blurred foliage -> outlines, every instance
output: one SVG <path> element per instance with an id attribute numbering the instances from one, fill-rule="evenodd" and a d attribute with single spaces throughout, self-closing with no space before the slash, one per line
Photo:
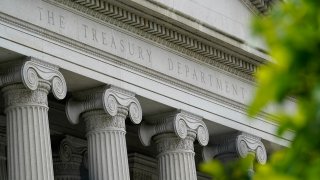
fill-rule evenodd
<path id="1" fill-rule="evenodd" d="M 253 179 L 264 180 L 316 180 L 320 179 L 320 0 L 289 0 L 277 4 L 270 13 L 269 15 L 262 17 L 256 17 L 253 24 L 254 33 L 263 38 L 266 43 L 269 52 L 273 60 L 260 68 L 256 74 L 258 86 L 254 99 L 248 110 L 249 116 L 254 116 L 271 103 L 278 104 L 280 108 L 275 113 L 279 122 L 279 135 L 283 134 L 284 131 L 289 129 L 295 131 L 295 136 L 290 147 L 274 153 L 271 157 L 266 165 L 257 165 Z M 202 165 L 201 169 L 217 178 L 214 180 L 233 179 L 248 179 L 245 177 L 239 176 L 235 177 L 229 172 L 234 171 L 238 171 L 239 167 L 234 168 L 230 171 L 228 168 L 224 169 L 215 162 Z M 294 112 L 288 113 L 284 110 L 284 103 L 287 97 L 294 97 L 297 106 Z"/>
<path id="2" fill-rule="evenodd" d="M 248 171 L 248 169 L 252 169 L 252 163 L 254 160 L 254 155 L 250 154 L 245 158 L 241 159 L 238 161 L 231 161 L 224 165 L 219 161 L 218 160 L 214 160 L 203 164 L 201 164 L 200 169 L 205 173 L 213 177 L 216 177 L 216 179 L 221 180 L 228 180 L 235 179 L 250 180 L 252 176 L 252 172 Z"/>

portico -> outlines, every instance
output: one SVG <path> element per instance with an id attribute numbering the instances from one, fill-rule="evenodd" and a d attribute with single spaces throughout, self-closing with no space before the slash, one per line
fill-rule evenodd
<path id="1" fill-rule="evenodd" d="M 194 24 L 184 25 L 187 21 L 186 17 L 178 14 L 181 20 L 164 18 L 165 14 L 158 14 L 154 7 L 161 8 L 165 7 L 146 1 L 143 5 L 133 1 L 110 2 L 103 0 L 90 1 L 58 0 L 2 0 L 0 4 L 0 86 L 1 90 L 0 121 L 0 179 L 40 179 L 88 179 L 97 180 L 108 179 L 123 180 L 127 179 L 142 180 L 146 179 L 177 180 L 209 179 L 204 175 L 198 172 L 197 165 L 204 160 L 202 151 L 211 152 L 212 148 L 222 147 L 226 144 L 216 139 L 229 139 L 225 142 L 234 142 L 235 135 L 245 135 L 250 143 L 241 144 L 265 162 L 268 153 L 288 145 L 293 134 L 289 131 L 284 137 L 278 137 L 275 132 L 277 124 L 268 120 L 269 109 L 254 120 L 249 120 L 245 111 L 254 91 L 255 84 L 252 75 L 258 65 L 267 60 L 267 55 L 253 48 L 238 44 L 238 40 L 212 30 L 195 34 Z M 240 9 L 245 13 L 251 12 L 242 4 Z M 295 104 L 289 100 L 289 109 Z M 205 157 L 214 158 L 218 157 L 212 154 Z M 22 16 L 21 11 L 29 12 Z M 237 150 L 231 149 L 234 154 Z"/>

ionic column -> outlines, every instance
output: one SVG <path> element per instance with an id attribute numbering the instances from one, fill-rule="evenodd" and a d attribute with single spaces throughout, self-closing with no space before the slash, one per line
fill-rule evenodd
<path id="1" fill-rule="evenodd" d="M 7 143 L 8 149 L 7 153 L 8 161 L 8 180 L 53 180 L 53 173 L 52 156 L 50 138 L 48 115 L 48 105 L 47 96 L 51 88 L 54 95 L 57 99 L 63 99 L 66 94 L 66 84 L 62 75 L 55 66 L 42 62 L 33 58 L 28 58 L 14 65 L 1 65 L 2 73 L 0 77 L 0 85 L 5 101 L 5 111 L 7 122 Z"/>
<path id="2" fill-rule="evenodd" d="M 130 179 L 129 172 L 126 141 L 125 136 L 126 132 L 125 127 L 125 120 L 129 112 L 131 121 L 136 124 L 141 123 L 142 115 L 141 107 L 138 101 L 135 97 L 135 94 L 113 86 L 106 86 L 77 93 L 74 94 L 73 98 L 68 101 L 67 108 L 67 115 L 70 121 L 75 124 L 78 123 L 80 115 L 84 119 L 86 126 L 88 145 L 89 176 L 91 180 L 104 180 L 108 179 L 119 180 L 126 180 Z"/>
<path id="3" fill-rule="evenodd" d="M 204 147 L 203 152 L 203 157 L 205 161 L 216 159 L 220 160 L 224 164 L 228 162 L 236 160 L 240 158 L 245 158 L 249 154 L 253 155 L 256 159 L 259 164 L 265 164 L 267 160 L 267 155 L 265 147 L 260 138 L 256 136 L 247 133 L 241 132 L 235 132 L 237 133 L 225 134 L 215 137 L 213 142 L 210 142 L 210 146 Z M 252 175 L 254 172 L 253 167 L 253 163 L 252 161 L 251 166 L 248 170 L 249 175 Z"/>
<path id="4" fill-rule="evenodd" d="M 207 145 L 209 136 L 208 135 L 208 131 L 206 126 L 200 117 L 194 115 L 183 111 L 179 111 L 173 113 L 165 114 L 149 117 L 146 119 L 149 120 L 142 123 L 139 130 L 139 136 L 143 144 L 147 146 L 151 144 L 151 140 L 156 144 L 158 152 L 157 156 L 158 160 L 159 180 L 196 180 L 197 178 L 194 156 L 194 140 L 197 139 L 201 146 Z"/>
<path id="5" fill-rule="evenodd" d="M 52 138 L 53 144 L 53 156 L 53 160 L 54 172 L 55 180 L 81 180 L 86 175 L 87 169 L 86 171 L 87 161 L 87 141 L 67 135 L 62 137 L 60 136 L 55 136 Z"/>
<path id="6" fill-rule="evenodd" d="M 6 148 L 6 124 L 5 126 L 6 121 L 4 116 L 0 115 L 0 180 L 6 180 L 8 179 L 7 174 L 7 165 Z"/>

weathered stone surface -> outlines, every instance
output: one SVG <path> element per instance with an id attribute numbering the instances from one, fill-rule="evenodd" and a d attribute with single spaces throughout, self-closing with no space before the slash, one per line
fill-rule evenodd
<path id="1" fill-rule="evenodd" d="M 7 156 L 8 162 L 8 180 L 18 180 L 54 180 L 53 172 L 52 157 L 48 116 L 48 103 L 47 96 L 51 88 L 56 98 L 63 99 L 66 94 L 66 84 L 62 75 L 55 66 L 30 58 L 8 67 L 6 70 L 2 70 L 0 77 L 0 85 L 5 101 L 5 112 L 7 120 L 7 140 L 8 152 Z"/>
<path id="2" fill-rule="evenodd" d="M 197 137 L 198 142 L 203 146 L 207 145 L 209 139 L 209 135 L 206 126 L 202 121 L 202 118 L 187 112 L 181 111 L 169 113 L 148 117 L 148 121 L 143 122 L 139 130 L 139 136 L 143 144 L 147 146 L 151 144 L 151 139 L 156 144 L 158 153 L 157 157 L 158 161 L 159 179 L 162 180 L 196 180 L 197 178 L 194 156 L 194 141 Z"/>
<path id="3" fill-rule="evenodd" d="M 129 180 L 130 178 L 127 153 L 127 148 L 125 136 L 126 132 L 125 127 L 125 119 L 129 113 L 132 122 L 136 124 L 140 123 L 142 118 L 142 111 L 139 103 L 134 93 L 112 86 L 104 86 L 102 87 L 96 88 L 76 93 L 68 102 L 66 108 L 67 115 L 71 123 L 75 124 L 79 122 L 79 117 L 83 118 L 86 124 L 86 134 L 88 142 L 88 156 L 89 178 L 93 180 L 103 180 L 107 179 L 122 180 Z"/>

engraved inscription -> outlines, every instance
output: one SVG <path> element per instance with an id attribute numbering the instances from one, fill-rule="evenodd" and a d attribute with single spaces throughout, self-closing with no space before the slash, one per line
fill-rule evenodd
<path id="1" fill-rule="evenodd" d="M 212 71 L 207 71 L 199 69 L 197 66 L 192 66 L 187 63 L 184 63 L 178 60 L 176 60 L 170 57 L 168 57 L 167 62 L 167 70 L 172 73 L 177 75 L 177 76 L 190 81 L 196 81 L 200 86 L 207 87 L 209 91 L 210 90 L 216 92 L 220 94 L 222 93 L 226 94 L 230 96 L 236 97 L 244 101 L 248 98 L 247 95 L 248 94 L 244 86 L 239 85 L 236 83 L 226 79 L 227 78 L 220 77 L 215 73 Z"/>
<path id="2" fill-rule="evenodd" d="M 48 25 L 52 25 L 53 26 L 57 25 L 59 28 L 64 29 L 65 29 L 65 17 L 62 15 L 56 13 L 47 9 L 45 9 L 41 7 L 37 7 L 39 14 L 39 20 L 42 21 L 46 21 Z"/>
<path id="3" fill-rule="evenodd" d="M 126 38 L 122 38 L 116 35 L 116 34 L 117 33 L 112 30 L 108 29 L 98 29 L 90 26 L 86 24 L 82 24 L 81 27 L 80 32 L 80 36 L 86 40 L 91 42 L 94 43 L 104 46 L 104 48 L 111 50 L 111 51 L 120 52 L 120 55 L 127 55 L 131 56 L 135 59 L 138 59 L 147 63 L 152 64 L 152 55 L 151 57 L 152 52 L 150 48 L 141 46 L 130 40 Z"/>
<path id="4" fill-rule="evenodd" d="M 83 43 L 86 47 L 94 48 L 108 55 L 116 57 L 117 60 L 125 63 L 134 63 L 153 71 L 161 74 L 187 83 L 191 85 L 213 93 L 226 98 L 245 104 L 250 100 L 250 93 L 252 95 L 253 85 L 249 82 L 231 75 L 216 68 L 205 65 L 194 59 L 185 55 L 177 53 L 168 48 L 155 43 L 138 35 L 118 28 L 97 19 L 92 19 L 84 14 L 79 15 L 75 13 L 40 0 L 25 1 L 17 0 L 2 0 L 0 3 L 0 9 L 5 13 L 23 20 L 63 36 L 67 39 L 71 39 Z M 13 8 L 12 3 L 19 3 L 19 6 Z M 21 16 L 21 11 L 30 12 Z"/>

